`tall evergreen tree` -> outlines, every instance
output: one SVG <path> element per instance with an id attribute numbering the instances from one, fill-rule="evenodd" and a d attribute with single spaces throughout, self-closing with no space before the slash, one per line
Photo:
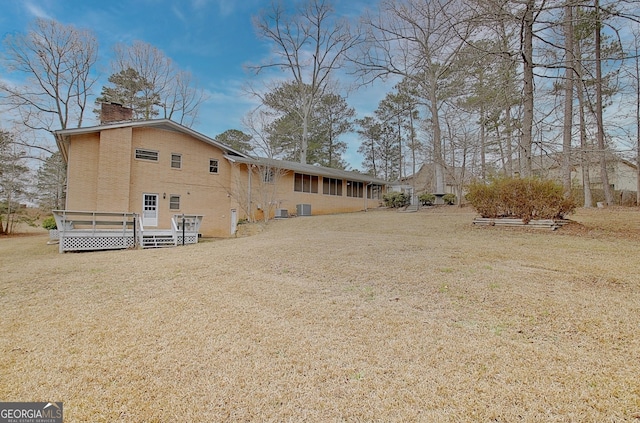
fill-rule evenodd
<path id="1" fill-rule="evenodd" d="M 36 186 L 37 190 L 36 195 L 40 208 L 47 211 L 62 209 L 65 207 L 66 166 L 59 151 L 46 158 L 42 165 L 38 169 L 36 178 L 37 182 Z"/>
<path id="2" fill-rule="evenodd" d="M 232 148 L 238 151 L 243 153 L 247 153 L 252 152 L 253 148 L 251 144 L 252 136 L 241 131 L 236 129 L 231 129 L 217 135 L 214 140 Z"/>
<path id="3" fill-rule="evenodd" d="M 120 104 L 131 109 L 135 120 L 149 119 L 158 115 L 158 111 L 153 107 L 160 103 L 160 97 L 154 86 L 133 68 L 128 68 L 110 76 L 107 80 L 113 85 L 103 87 L 101 94 L 94 102 L 98 105 L 105 102 L 111 102 Z M 93 109 L 99 119 L 100 116 L 100 107 Z"/>

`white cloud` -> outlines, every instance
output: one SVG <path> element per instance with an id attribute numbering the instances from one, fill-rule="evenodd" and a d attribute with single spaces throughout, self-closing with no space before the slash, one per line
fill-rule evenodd
<path id="1" fill-rule="evenodd" d="M 49 19 L 53 19 L 50 15 L 43 10 L 40 6 L 35 4 L 31 2 L 28 2 L 24 3 L 25 8 L 28 12 L 30 14 L 36 17 L 37 18 Z"/>
<path id="2" fill-rule="evenodd" d="M 188 24 L 188 21 L 186 17 L 182 11 L 174 4 L 171 9 L 174 15 L 184 24 Z"/>

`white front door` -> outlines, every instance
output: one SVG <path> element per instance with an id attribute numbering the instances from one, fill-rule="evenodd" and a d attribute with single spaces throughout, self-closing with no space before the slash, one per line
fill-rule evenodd
<path id="1" fill-rule="evenodd" d="M 235 235 L 237 228 L 237 213 L 236 209 L 232 209 L 231 212 L 231 235 Z"/>
<path id="2" fill-rule="evenodd" d="M 148 227 L 157 226 L 158 222 L 157 217 L 158 217 L 158 213 L 157 209 L 158 205 L 158 194 L 143 194 L 143 217 L 142 226 Z"/>

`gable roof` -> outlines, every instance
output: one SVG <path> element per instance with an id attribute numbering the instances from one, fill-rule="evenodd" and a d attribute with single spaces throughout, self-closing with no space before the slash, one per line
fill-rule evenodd
<path id="1" fill-rule="evenodd" d="M 135 128 L 152 128 L 177 132 L 189 135 L 201 141 L 219 148 L 224 151 L 226 155 L 232 156 L 247 157 L 246 154 L 240 152 L 228 146 L 218 142 L 192 129 L 179 124 L 169 119 L 158 119 L 156 120 L 131 121 L 108 124 L 89 127 L 67 129 L 54 131 L 54 135 L 56 142 L 65 162 L 68 162 L 68 151 L 69 139 L 71 136 L 95 133 L 105 130 L 130 127 Z"/>
<path id="2" fill-rule="evenodd" d="M 177 132 L 189 135 L 201 141 L 221 149 L 224 153 L 224 157 L 229 161 L 285 169 L 296 172 L 340 179 L 345 179 L 362 182 L 386 185 L 388 181 L 357 172 L 287 161 L 256 157 L 251 157 L 200 133 L 177 123 L 169 119 L 159 119 L 155 120 L 131 121 L 113 123 L 89 127 L 67 129 L 54 131 L 56 142 L 65 162 L 68 162 L 68 152 L 69 140 L 71 136 L 95 133 L 105 130 L 131 127 L 136 128 L 152 128 Z"/>
<path id="3" fill-rule="evenodd" d="M 362 173 L 351 171 L 301 163 L 260 157 L 248 157 L 228 156 L 224 157 L 231 162 L 236 162 L 250 165 L 263 166 L 289 170 L 294 172 L 321 176 L 331 178 L 351 180 L 353 181 L 371 183 L 381 185 L 387 185 L 388 181 Z"/>

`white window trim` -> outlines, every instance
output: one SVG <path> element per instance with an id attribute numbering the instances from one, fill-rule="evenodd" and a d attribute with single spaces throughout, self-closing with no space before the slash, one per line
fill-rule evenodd
<path id="1" fill-rule="evenodd" d="M 169 197 L 169 209 L 172 211 L 180 210 L 181 208 L 181 196 L 176 194 L 170 194 Z M 172 200 L 176 198 L 177 198 L 177 202 L 178 208 L 172 208 L 171 205 L 175 203 Z"/>
<path id="2" fill-rule="evenodd" d="M 171 158 L 170 167 L 173 169 L 178 170 L 182 169 L 182 154 L 176 153 L 171 153 Z M 173 165 L 174 163 L 174 159 L 173 161 L 174 156 L 180 157 L 179 158 L 179 163 L 178 161 L 179 166 L 178 167 L 174 167 Z"/>

